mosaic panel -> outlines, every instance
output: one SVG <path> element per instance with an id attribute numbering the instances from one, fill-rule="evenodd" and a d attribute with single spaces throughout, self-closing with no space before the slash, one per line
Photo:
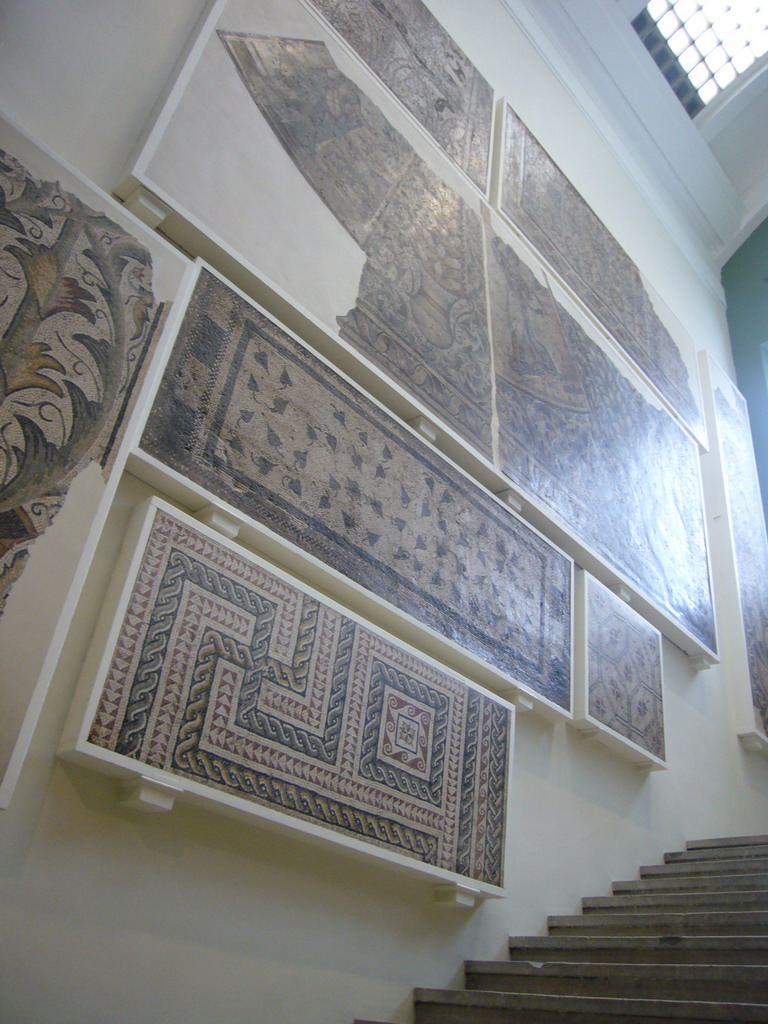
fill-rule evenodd
<path id="1" fill-rule="evenodd" d="M 386 4 L 370 0 L 312 0 L 315 6 L 443 148 L 482 190 L 486 189 L 493 108 L 493 93 L 489 85 L 450 36 L 420 0 L 391 0 Z"/>
<path id="2" fill-rule="evenodd" d="M 618 597 L 593 578 L 587 577 L 587 666 L 588 710 L 591 717 L 661 759 L 665 757 L 660 634 Z"/>
<path id="3" fill-rule="evenodd" d="M 496 238 L 490 243 L 488 256 L 497 392 L 501 467 L 510 478 L 531 493 L 574 533 L 596 551 L 706 647 L 713 651 L 716 643 L 702 505 L 697 446 L 666 412 L 649 403 L 519 259 L 512 249 Z"/>
<path id="4" fill-rule="evenodd" d="M 570 561 L 246 301 L 212 275 L 202 272 L 141 443 L 145 450 L 331 566 L 564 709 L 570 706 Z"/>
<path id="5" fill-rule="evenodd" d="M 0 611 L 23 568 L 33 541 L 49 526 L 61 506 L 74 475 L 94 460 L 106 470 L 120 437 L 124 417 L 155 335 L 161 309 L 153 297 L 151 254 L 120 226 L 53 182 L 35 180 L 13 156 L 0 151 Z"/>
<path id="6" fill-rule="evenodd" d="M 424 163 L 378 109 L 337 67 L 322 42 L 218 33 L 255 103 L 302 174 L 366 254 L 355 307 L 338 320 L 340 334 L 409 390 L 487 456 L 491 453 L 491 374 L 484 285 L 482 226 L 479 216 Z"/>
<path id="7" fill-rule="evenodd" d="M 725 484 L 730 511 L 744 630 L 746 642 L 753 704 L 757 720 L 764 732 L 768 733 L 768 550 L 763 509 L 754 459 L 752 439 L 745 400 L 735 386 L 722 374 L 722 384 L 715 389 L 715 406 Z"/>
<path id="8" fill-rule="evenodd" d="M 507 707 L 406 651 L 164 511 L 156 510 L 132 587 L 89 735 L 89 742 L 156 768 L 444 869 L 496 885 L 502 884 L 510 714 Z"/>
<path id="9" fill-rule="evenodd" d="M 542 254 L 572 288 L 654 384 L 696 435 L 703 432 L 702 415 L 691 388 L 688 372 L 676 344 L 658 317 L 637 269 L 621 246 L 513 111 L 507 105 L 505 123 L 505 145 L 501 208 L 528 236 Z"/>

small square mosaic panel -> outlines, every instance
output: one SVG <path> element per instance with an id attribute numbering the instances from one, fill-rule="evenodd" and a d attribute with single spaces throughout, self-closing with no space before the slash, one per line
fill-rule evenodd
<path id="1" fill-rule="evenodd" d="M 582 681 L 586 688 L 586 711 L 591 723 L 605 727 L 661 760 L 665 757 L 660 633 L 614 593 L 594 578 L 585 573 L 585 585 L 582 591 L 586 614 L 586 678 Z"/>
<path id="2" fill-rule="evenodd" d="M 350 617 L 184 517 L 153 501 L 148 507 L 113 634 L 116 638 L 100 675 L 98 705 L 88 727 L 88 744 L 181 779 L 454 873 L 492 885 L 501 886 L 512 709 Z"/>

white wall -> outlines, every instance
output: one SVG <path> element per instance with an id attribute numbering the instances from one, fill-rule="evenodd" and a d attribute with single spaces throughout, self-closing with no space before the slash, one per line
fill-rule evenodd
<path id="1" fill-rule="evenodd" d="M 434 909 L 422 883 L 187 807 L 150 819 L 119 809 L 112 782 L 53 758 L 77 669 L 75 643 L 53 682 L 12 804 L 0 817 L 0 1020 L 15 1024 L 211 1023 L 340 1024 L 359 1017 L 408 1020 L 411 986 L 455 984 L 462 959 L 498 956 L 509 933 L 540 933 L 548 912 L 574 912 L 582 895 L 605 894 L 610 879 L 633 876 L 639 864 L 652 862 L 687 838 L 768 830 L 768 763 L 741 752 L 735 737 L 731 685 L 744 686 L 724 665 L 696 675 L 678 649 L 665 642 L 668 771 L 644 777 L 603 749 L 584 743 L 566 727 L 519 715 L 509 830 L 508 898 L 473 912 Z M 128 155 L 203 7 L 201 0 L 18 0 L 0 7 L 0 90 L 7 114 L 108 191 L 117 184 Z M 504 93 L 625 247 L 692 337 L 726 367 L 731 365 L 721 302 L 683 260 L 674 242 L 623 176 L 618 164 L 496 0 L 433 0 L 430 5 L 497 89 Z M 121 490 L 115 523 L 144 488 L 128 479 Z M 105 540 L 105 552 L 116 543 L 117 530 Z M 719 559 L 728 557 L 722 540 L 717 540 Z"/>

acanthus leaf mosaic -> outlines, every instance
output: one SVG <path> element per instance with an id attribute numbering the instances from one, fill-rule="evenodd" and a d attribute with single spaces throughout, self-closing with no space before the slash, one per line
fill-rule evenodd
<path id="1" fill-rule="evenodd" d="M 55 182 L 35 180 L 14 156 L 0 151 L 0 508 L 0 611 L 23 568 L 33 541 L 48 527 L 59 510 L 74 476 L 93 460 L 107 471 L 121 434 L 124 417 L 154 341 L 161 312 L 152 292 L 152 260 L 147 248 L 102 212 L 91 208 Z"/>
<path id="2" fill-rule="evenodd" d="M 145 765 L 445 870 L 500 887 L 503 881 L 503 850 L 511 721 L 509 707 L 383 637 L 173 514 L 153 505 L 146 514 L 151 524 L 128 579 L 130 592 L 119 615 L 119 629 L 99 686 L 98 704 L 88 730 L 88 743 Z"/>

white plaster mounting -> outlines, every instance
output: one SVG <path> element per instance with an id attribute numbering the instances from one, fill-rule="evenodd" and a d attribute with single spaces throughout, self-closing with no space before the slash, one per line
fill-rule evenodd
<path id="1" fill-rule="evenodd" d="M 156 813 L 169 812 L 173 808 L 176 797 L 182 794 L 183 790 L 168 783 L 158 781 L 147 776 L 142 775 L 121 784 L 120 789 L 120 803 L 123 807 L 147 813 Z"/>

